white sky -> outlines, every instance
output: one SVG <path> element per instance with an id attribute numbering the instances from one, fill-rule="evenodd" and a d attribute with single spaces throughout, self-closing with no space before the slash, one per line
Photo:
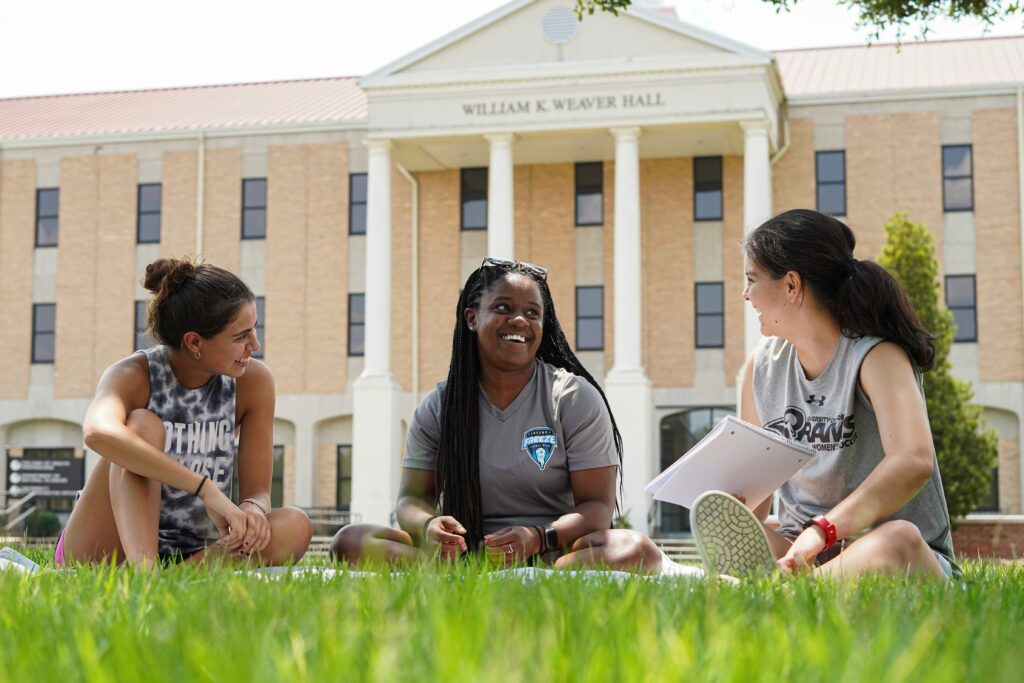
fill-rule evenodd
<path id="1" fill-rule="evenodd" d="M 161 0 L 0 0 L 0 97 L 366 74 L 503 4 L 506 0 Z M 831 0 L 801 0 L 791 13 L 778 14 L 763 0 L 666 0 L 684 21 L 765 50 L 866 43 L 868 30 L 855 30 L 856 15 Z M 941 22 L 930 27 L 929 40 L 982 36 L 984 27 L 977 23 Z M 988 35 L 1024 35 L 1024 14 L 993 28 Z"/>

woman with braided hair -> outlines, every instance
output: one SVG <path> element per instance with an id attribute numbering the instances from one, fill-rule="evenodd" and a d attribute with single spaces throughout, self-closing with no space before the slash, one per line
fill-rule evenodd
<path id="1" fill-rule="evenodd" d="M 396 515 L 399 529 L 367 524 L 347 526 L 336 535 L 332 555 L 352 562 L 364 559 L 405 560 L 437 556 L 450 560 L 480 550 L 501 566 L 540 561 L 560 567 L 600 564 L 635 567 L 645 560 L 635 554 L 641 546 L 639 533 L 610 529 L 616 505 L 616 479 L 622 460 L 622 441 L 603 391 L 575 356 L 559 324 L 543 268 L 527 263 L 488 258 L 468 277 L 458 300 L 449 375 L 418 405 L 409 430 Z M 652 560 L 660 563 L 660 553 L 654 550 Z"/>
<path id="2" fill-rule="evenodd" d="M 299 559 L 307 549 L 313 530 L 307 515 L 296 508 L 271 509 L 272 434 L 275 396 L 273 378 L 266 366 L 251 356 L 261 347 L 256 335 L 256 309 L 254 293 L 234 274 L 209 264 L 163 257 L 147 266 L 144 284 L 154 295 L 148 307 L 149 331 L 160 343 L 116 362 L 103 373 L 83 425 L 86 446 L 101 456 L 89 477 L 55 550 L 55 564 L 113 560 L 151 569 L 160 561 L 191 561 L 219 557 L 278 564 Z M 230 501 L 237 436 L 241 503 Z"/>

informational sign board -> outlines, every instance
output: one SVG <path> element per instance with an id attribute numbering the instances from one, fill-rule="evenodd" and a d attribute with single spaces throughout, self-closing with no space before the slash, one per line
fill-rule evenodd
<path id="1" fill-rule="evenodd" d="M 20 497 L 32 492 L 41 497 L 73 497 L 84 487 L 85 467 L 85 459 L 81 458 L 25 456 L 27 457 L 7 457 L 7 485 L 8 495 L 12 497 Z"/>

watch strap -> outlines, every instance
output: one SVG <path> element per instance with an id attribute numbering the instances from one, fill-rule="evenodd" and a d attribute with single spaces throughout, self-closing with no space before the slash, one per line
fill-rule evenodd
<path id="1" fill-rule="evenodd" d="M 825 538 L 825 545 L 823 550 L 827 550 L 833 546 L 838 540 L 838 535 L 836 526 L 832 523 L 823 515 L 818 515 L 813 518 L 804 525 L 805 529 L 816 526 L 822 530 Z"/>

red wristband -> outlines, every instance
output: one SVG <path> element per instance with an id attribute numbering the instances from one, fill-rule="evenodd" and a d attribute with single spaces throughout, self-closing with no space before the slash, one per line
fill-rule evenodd
<path id="1" fill-rule="evenodd" d="M 838 538 L 837 530 L 835 525 L 829 521 L 826 517 L 820 515 L 813 518 L 803 526 L 806 529 L 816 525 L 823 531 L 825 539 L 825 545 L 823 550 L 827 550 L 837 542 Z"/>

